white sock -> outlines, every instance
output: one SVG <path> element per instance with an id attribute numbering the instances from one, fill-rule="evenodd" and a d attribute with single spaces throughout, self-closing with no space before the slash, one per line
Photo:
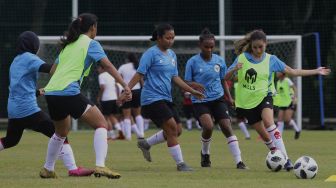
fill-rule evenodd
<path id="1" fill-rule="evenodd" d="M 202 129 L 202 128 L 199 123 L 200 122 L 196 120 L 195 122 L 196 126 L 198 129 Z"/>
<path id="2" fill-rule="evenodd" d="M 163 130 L 161 130 L 150 137 L 146 139 L 146 140 L 150 146 L 151 146 L 161 143 L 165 142 L 165 139 L 163 134 Z"/>
<path id="3" fill-rule="evenodd" d="M 131 127 L 132 132 L 136 134 L 137 138 L 145 138 L 143 136 L 138 129 L 137 125 L 135 124 L 134 123 Z"/>
<path id="4" fill-rule="evenodd" d="M 245 138 L 250 138 L 250 136 L 249 131 L 248 131 L 245 123 L 244 122 L 240 122 L 238 125 L 244 134 L 245 136 Z"/>
<path id="5" fill-rule="evenodd" d="M 105 167 L 105 161 L 107 154 L 108 147 L 107 140 L 107 130 L 104 128 L 98 128 L 95 130 L 94 137 L 94 146 L 96 157 L 96 166 L 103 167 Z"/>
<path id="6" fill-rule="evenodd" d="M 110 130 L 109 132 L 108 130 L 108 138 L 114 139 L 118 137 L 117 136 L 114 130 Z"/>
<path id="7" fill-rule="evenodd" d="M 4 147 L 1 140 L 0 141 L 0 151 L 5 149 L 4 148 Z"/>
<path id="8" fill-rule="evenodd" d="M 123 124 L 124 129 L 124 133 L 126 140 L 131 140 L 131 120 L 129 119 L 124 119 L 124 126 Z"/>
<path id="9" fill-rule="evenodd" d="M 275 150 L 276 148 L 274 143 L 272 139 L 270 141 L 266 142 L 264 142 L 267 147 L 271 150 Z"/>
<path id="10" fill-rule="evenodd" d="M 135 120 L 138 127 L 138 129 L 141 135 L 141 137 L 144 137 L 144 120 L 142 116 L 140 115 L 139 115 L 135 117 Z"/>
<path id="11" fill-rule="evenodd" d="M 284 143 L 280 132 L 276 127 L 276 125 L 272 124 L 274 125 L 272 125 L 266 129 L 270 135 L 277 149 L 281 150 L 285 156 L 287 160 L 288 158 L 288 157 Z"/>
<path id="12" fill-rule="evenodd" d="M 59 157 L 63 162 L 64 166 L 68 169 L 68 171 L 77 169 L 77 168 L 74 156 L 73 151 L 70 144 L 63 144 L 61 151 L 59 155 Z"/>
<path id="13" fill-rule="evenodd" d="M 296 132 L 300 132 L 300 130 L 296 123 L 292 118 L 289 123 L 290 126 L 294 126 L 293 127 Z"/>
<path id="14" fill-rule="evenodd" d="M 120 123 L 116 123 L 114 126 L 114 128 L 119 131 L 121 130 L 121 128 Z"/>
<path id="15" fill-rule="evenodd" d="M 277 127 L 280 132 L 283 133 L 284 127 L 284 122 L 282 121 L 278 121 L 277 123 Z"/>
<path id="16" fill-rule="evenodd" d="M 193 129 L 192 128 L 192 119 L 187 119 L 186 123 L 188 131 L 189 130 Z"/>
<path id="17" fill-rule="evenodd" d="M 148 130 L 149 128 L 149 119 L 144 119 L 144 130 Z"/>
<path id="18" fill-rule="evenodd" d="M 201 139 L 201 144 L 202 142 L 201 150 L 202 154 L 210 154 L 210 148 L 211 138 L 207 139 L 204 139 L 202 136 Z"/>
<path id="19" fill-rule="evenodd" d="M 233 156 L 236 163 L 236 164 L 240 162 L 241 160 L 242 162 L 240 147 L 239 149 L 239 145 L 237 137 L 234 135 L 232 136 L 227 138 L 227 142 L 229 146 L 232 156 Z"/>
<path id="20" fill-rule="evenodd" d="M 48 145 L 46 160 L 44 167 L 45 168 L 50 171 L 54 171 L 54 169 L 55 163 L 62 148 L 64 142 L 66 138 L 67 137 L 60 137 L 58 136 L 54 133 L 52 137 L 50 139 Z"/>
<path id="21" fill-rule="evenodd" d="M 176 164 L 180 164 L 180 163 L 184 162 L 181 149 L 179 144 L 171 147 L 167 147 L 169 148 L 169 151 L 174 160 L 175 160 Z"/>

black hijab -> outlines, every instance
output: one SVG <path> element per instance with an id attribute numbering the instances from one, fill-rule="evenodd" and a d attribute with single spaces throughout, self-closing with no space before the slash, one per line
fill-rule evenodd
<path id="1" fill-rule="evenodd" d="M 29 52 L 35 54 L 36 54 L 39 48 L 40 43 L 38 37 L 34 32 L 30 31 L 26 31 L 22 33 L 19 36 L 17 41 L 16 52 L 17 55 L 27 52 Z"/>

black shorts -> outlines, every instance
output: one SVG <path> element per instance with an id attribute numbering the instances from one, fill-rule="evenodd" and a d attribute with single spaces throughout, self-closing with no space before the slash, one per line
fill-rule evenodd
<path id="1" fill-rule="evenodd" d="M 183 105 L 183 111 L 186 118 L 188 119 L 192 118 L 194 113 L 193 110 L 193 105 Z"/>
<path id="2" fill-rule="evenodd" d="M 296 110 L 296 106 L 295 103 L 294 105 L 292 101 L 291 104 L 289 106 L 285 107 L 279 107 L 278 106 L 279 110 L 284 110 L 284 111 L 288 109 L 290 109 L 294 111 Z"/>
<path id="3" fill-rule="evenodd" d="M 123 109 L 133 108 L 137 108 L 141 106 L 140 103 L 141 89 L 134 89 L 136 90 L 132 90 L 132 100 L 124 103 L 122 106 Z"/>
<path id="4" fill-rule="evenodd" d="M 161 127 L 163 124 L 165 122 L 171 118 L 173 117 L 175 119 L 176 123 L 180 123 L 180 120 L 177 112 L 174 107 L 174 104 L 171 102 L 163 100 L 161 100 L 151 103 L 152 104 L 142 106 L 142 113 L 143 117 L 147 119 L 151 119 L 155 124 L 157 127 Z"/>
<path id="5" fill-rule="evenodd" d="M 79 95 L 69 96 L 62 96 L 50 95 L 46 95 L 46 99 L 48 106 L 49 113 L 52 120 L 57 121 L 65 119 L 70 114 L 73 118 L 77 119 L 81 117 L 85 111 L 88 105 L 94 106 L 94 105 L 91 101 L 81 94 L 77 94 Z"/>
<path id="6" fill-rule="evenodd" d="M 103 115 L 105 115 L 118 114 L 119 112 L 119 107 L 116 102 L 116 100 L 111 100 L 107 101 L 102 101 L 100 102 L 101 106 L 101 108 Z"/>
<path id="7" fill-rule="evenodd" d="M 254 108 L 250 109 L 246 109 L 238 108 L 237 106 L 236 112 L 237 110 L 237 115 L 241 117 L 245 117 L 246 118 L 248 122 L 247 123 L 251 125 L 252 125 L 262 120 L 261 113 L 262 115 L 262 111 L 264 108 L 268 108 L 273 109 L 273 100 L 272 96 L 266 96 L 260 104 Z"/>
<path id="8" fill-rule="evenodd" d="M 222 119 L 230 119 L 230 118 L 227 106 L 223 98 L 222 97 L 218 99 L 215 99 L 217 100 L 201 103 L 194 103 L 193 105 L 196 118 L 199 119 L 200 116 L 204 114 L 209 114 L 214 117 L 215 121 L 218 122 Z"/>

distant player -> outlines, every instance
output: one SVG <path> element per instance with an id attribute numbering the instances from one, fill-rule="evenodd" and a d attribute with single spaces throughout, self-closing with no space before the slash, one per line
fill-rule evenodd
<path id="1" fill-rule="evenodd" d="M 6 136 L 0 139 L 0 151 L 6 149 L 16 146 L 20 142 L 24 129 L 30 129 L 43 134 L 51 138 L 55 132 L 55 127 L 50 117 L 39 108 L 35 97 L 41 94 L 39 90 L 36 90 L 37 81 L 39 72 L 45 73 L 49 73 L 52 66 L 47 64 L 36 55 L 40 44 L 38 37 L 34 32 L 26 31 L 19 35 L 17 42 L 16 52 L 16 56 L 10 66 L 10 80 L 8 104 L 8 115 L 9 121 L 7 129 Z M 60 152 L 54 154 L 61 159 L 68 170 L 69 176 L 88 176 L 92 174 L 93 170 L 83 168 L 76 165 L 73 152 L 67 138 L 61 146 Z"/>
<path id="2" fill-rule="evenodd" d="M 121 130 L 121 127 L 119 122 L 117 118 L 116 119 L 116 114 L 118 114 L 119 108 L 117 104 L 118 92 L 118 88 L 114 78 L 104 69 L 104 67 L 99 64 L 97 66 L 97 70 L 99 74 L 98 77 L 99 85 L 100 89 L 98 93 L 97 100 L 97 101 L 100 105 L 102 110 L 102 112 L 107 122 L 108 126 L 108 138 L 111 139 L 123 139 L 124 136 Z M 114 127 L 118 132 L 117 135 L 114 131 Z"/>
<path id="3" fill-rule="evenodd" d="M 150 162 L 152 160 L 150 154 L 150 148 L 155 145 L 161 143 L 166 142 L 170 153 L 176 163 L 178 171 L 192 171 L 192 168 L 187 165 L 184 161 L 181 148 L 177 138 L 182 133 L 182 126 L 178 115 L 172 102 L 172 97 L 171 93 L 172 87 L 172 82 L 184 90 L 189 92 L 199 98 L 205 97 L 204 95 L 188 86 L 178 75 L 177 55 L 170 49 L 174 42 L 175 35 L 174 28 L 169 24 L 159 24 L 153 32 L 151 40 L 156 42 L 156 44 L 150 48 L 142 55 L 137 72 L 129 83 L 129 87 L 131 88 L 143 78 L 144 80 L 144 86 L 141 93 L 141 104 L 144 117 L 152 120 L 158 127 L 164 129 L 146 139 L 138 141 L 138 146 L 142 151 L 145 159 Z"/>
<path id="4" fill-rule="evenodd" d="M 198 54 L 191 57 L 186 64 L 185 77 L 186 82 L 192 87 L 197 89 L 204 90 L 205 98 L 203 99 L 199 99 L 192 97 L 193 108 L 197 118 L 199 120 L 202 127 L 201 142 L 201 167 L 211 167 L 210 154 L 210 146 L 214 124 L 213 117 L 219 125 L 222 132 L 226 137 L 228 146 L 235 161 L 236 167 L 239 169 L 247 169 L 246 165 L 243 163 L 239 146 L 238 139 L 234 134 L 231 125 L 231 121 L 227 106 L 224 100 L 224 90 L 230 101 L 233 101 L 224 79 L 227 67 L 223 58 L 213 53 L 213 50 L 215 46 L 215 37 L 206 27 L 202 32 L 199 38 L 199 46 L 202 51 Z"/>
<path id="5" fill-rule="evenodd" d="M 121 106 L 122 110 L 123 117 L 123 121 L 125 128 L 125 136 L 127 140 L 131 140 L 131 130 L 136 134 L 138 139 L 143 139 L 144 137 L 144 120 L 141 114 L 140 96 L 141 94 L 141 84 L 142 80 L 141 80 L 133 87 L 132 92 L 132 100 L 125 103 Z M 127 57 L 127 62 L 119 67 L 118 71 L 125 81 L 127 84 L 131 80 L 136 72 L 137 67 L 138 68 L 139 64 L 137 56 L 133 53 L 129 53 Z"/>
<path id="6" fill-rule="evenodd" d="M 261 30 L 255 30 L 245 35 L 247 36 L 235 43 L 235 51 L 238 56 L 227 72 L 225 79 L 231 79 L 233 75 L 237 75 L 238 81 L 237 93 L 235 102 L 237 109 L 237 113 L 245 117 L 250 125 L 254 127 L 270 150 L 278 149 L 281 150 L 288 160 L 285 165 L 285 169 L 289 171 L 294 168 L 288 157 L 284 143 L 280 132 L 274 123 L 273 112 L 273 107 L 272 92 L 270 89 L 272 74 L 274 72 L 283 72 L 289 75 L 294 76 L 325 75 L 329 74 L 330 70 L 323 67 L 311 70 L 293 69 L 280 60 L 274 55 L 269 54 L 265 52 L 267 43 L 266 34 Z"/>
<path id="7" fill-rule="evenodd" d="M 297 90 L 293 82 L 287 77 L 285 73 L 281 72 L 276 73 L 278 80 L 276 86 L 276 94 L 273 98 L 274 102 L 274 105 L 278 107 L 279 108 L 278 113 L 278 118 L 277 122 L 279 131 L 282 133 L 284 128 L 284 124 L 290 126 L 295 130 L 295 134 L 294 139 L 298 139 L 301 131 L 294 120 L 293 117 L 296 107 L 297 100 L 296 96 Z"/>

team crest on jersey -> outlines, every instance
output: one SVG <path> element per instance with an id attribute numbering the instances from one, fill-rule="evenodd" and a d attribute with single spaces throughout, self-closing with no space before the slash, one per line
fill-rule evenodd
<path id="1" fill-rule="evenodd" d="M 214 67 L 214 71 L 217 72 L 221 71 L 220 70 L 220 67 L 217 63 Z"/>
<path id="2" fill-rule="evenodd" d="M 176 62 L 173 58 L 171 61 L 171 62 L 173 66 L 176 66 Z"/>

